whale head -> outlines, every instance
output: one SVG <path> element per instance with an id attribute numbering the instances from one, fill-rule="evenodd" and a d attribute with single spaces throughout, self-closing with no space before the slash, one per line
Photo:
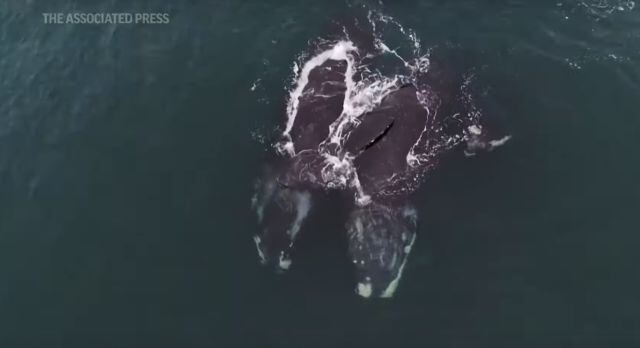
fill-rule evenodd
<path id="1" fill-rule="evenodd" d="M 287 271 L 291 265 L 291 254 L 296 238 L 311 207 L 311 194 L 307 191 L 290 188 L 279 183 L 275 176 L 270 173 L 256 182 L 254 196 L 252 200 L 252 207 L 256 214 L 259 226 L 258 232 L 253 237 L 260 261 L 264 265 L 272 266 L 278 271 Z"/>
<path id="2" fill-rule="evenodd" d="M 355 290 L 357 294 L 365 298 L 374 297 L 392 297 L 397 287 L 416 236 L 417 215 L 415 209 L 406 206 L 400 207 L 393 207 L 377 204 L 372 204 L 356 210 L 352 213 L 347 224 L 350 257 L 355 267 L 357 284 Z"/>

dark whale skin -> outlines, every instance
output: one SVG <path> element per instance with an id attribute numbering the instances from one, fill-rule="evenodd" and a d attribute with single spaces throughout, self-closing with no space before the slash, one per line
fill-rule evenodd
<path id="1" fill-rule="evenodd" d="M 310 71 L 308 80 L 299 99 L 298 109 L 289 135 L 294 151 L 281 154 L 280 158 L 273 162 L 273 169 L 266 172 L 258 182 L 252 205 L 258 214 L 260 229 L 254 238 L 262 263 L 273 266 L 280 272 L 289 268 L 293 246 L 313 203 L 313 195 L 321 190 L 337 189 L 344 192 L 352 208 L 345 225 L 349 256 L 354 266 L 357 283 L 355 292 L 364 297 L 391 297 L 397 286 L 415 239 L 418 227 L 417 210 L 411 205 L 411 198 L 428 172 L 436 167 L 439 157 L 447 151 L 465 144 L 468 151 L 491 150 L 496 145 L 488 139 L 487 134 L 467 105 L 460 89 L 462 78 L 454 78 L 448 69 L 433 69 L 415 79 L 414 83 L 398 84 L 370 111 L 358 116 L 358 122 L 349 128 L 339 144 L 328 142 L 332 127 L 342 116 L 346 90 L 345 76 L 347 63 L 330 59 Z M 347 159 L 354 172 L 348 172 L 348 184 L 338 187 L 330 185 L 325 176 L 330 156 L 338 160 Z M 367 200 L 352 199 L 364 193 Z"/>
<path id="2" fill-rule="evenodd" d="M 346 62 L 333 60 L 328 61 L 312 70 L 309 75 L 309 80 L 301 96 L 297 115 L 290 133 L 292 141 L 297 152 L 314 149 L 329 135 L 329 127 L 341 114 L 346 89 L 345 80 Z"/>
<path id="3" fill-rule="evenodd" d="M 417 142 L 426 126 L 428 118 L 428 112 L 419 104 L 416 94 L 416 89 L 412 86 L 405 86 L 387 96 L 376 109 L 369 113 L 364 115 L 361 124 L 350 134 L 345 147 L 349 152 L 357 154 L 354 162 L 362 185 L 365 192 L 371 192 L 375 196 L 375 192 L 380 192 L 394 175 L 401 179 L 405 174 L 408 165 L 407 156 L 413 145 Z M 385 131 L 383 137 L 375 137 Z M 371 144 L 374 139 L 375 143 Z"/>

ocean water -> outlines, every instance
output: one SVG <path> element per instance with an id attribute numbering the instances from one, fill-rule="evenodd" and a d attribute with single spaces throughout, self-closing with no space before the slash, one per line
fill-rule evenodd
<path id="1" fill-rule="evenodd" d="M 15 1 L 0 2 L 0 347 L 636 347 L 640 345 L 640 239 L 637 216 L 640 205 L 640 6 L 623 0 L 505 1 L 277 1 Z M 426 181 L 415 200 L 421 219 L 417 241 L 393 300 L 364 300 L 354 294 L 352 267 L 346 255 L 342 209 L 312 213 L 290 272 L 280 275 L 260 267 L 251 236 L 257 227 L 249 207 L 253 181 L 272 150 L 268 143 L 282 128 L 293 63 L 308 50 L 310 41 L 325 37 L 368 10 L 382 11 L 416 33 L 423 47 L 447 47 L 456 52 L 456 63 L 473 72 L 483 100 L 482 112 L 498 117 L 513 137 L 505 146 L 479 157 L 450 156 Z M 169 12 L 169 25 L 44 25 L 42 12 Z"/>

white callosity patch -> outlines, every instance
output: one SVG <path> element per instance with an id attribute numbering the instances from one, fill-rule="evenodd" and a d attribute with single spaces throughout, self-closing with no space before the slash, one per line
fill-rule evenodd
<path id="1" fill-rule="evenodd" d="M 365 298 L 369 298 L 371 295 L 373 291 L 371 283 L 367 282 L 363 282 L 365 283 L 358 283 L 356 291 L 358 295 L 359 295 Z"/>
<path id="2" fill-rule="evenodd" d="M 279 261 L 278 266 L 283 270 L 288 270 L 290 267 L 292 262 L 290 258 L 286 256 L 285 256 L 284 252 L 281 251 L 279 258 Z"/>

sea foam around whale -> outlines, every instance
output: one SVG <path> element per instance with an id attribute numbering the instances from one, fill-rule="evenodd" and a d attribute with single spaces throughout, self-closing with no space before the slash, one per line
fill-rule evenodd
<path id="1" fill-rule="evenodd" d="M 326 188 L 352 188 L 356 193 L 355 202 L 361 206 L 371 203 L 371 195 L 363 190 L 353 163 L 354 156 L 344 151 L 343 146 L 351 131 L 357 127 L 363 116 L 377 107 L 385 97 L 407 83 L 418 86 L 417 77 L 428 72 L 430 67 L 430 50 L 423 50 L 419 38 L 415 32 L 404 27 L 390 16 L 370 11 L 367 16 L 367 24 L 372 34 L 372 42 L 365 44 L 352 39 L 348 29 L 344 26 L 342 37 L 336 40 L 321 40 L 324 44 L 321 49 L 315 46 L 316 53 L 312 55 L 302 54 L 307 60 L 300 59 L 293 64 L 293 76 L 286 107 L 287 118 L 281 141 L 275 144 L 275 148 L 280 154 L 293 157 L 297 153 L 290 134 L 298 114 L 299 104 L 308 83 L 311 72 L 331 60 L 346 62 L 346 70 L 344 77 L 345 91 L 341 115 L 329 126 L 329 135 L 319 146 L 318 151 L 324 159 L 324 167 L 322 171 L 322 179 Z M 437 153 L 455 146 L 482 131 L 480 120 L 481 113 L 476 107 L 470 107 L 471 112 L 466 115 L 454 115 L 450 117 L 467 118 L 465 123 L 471 125 L 464 133 L 428 140 L 423 135 L 427 133 L 434 134 L 442 133 L 440 129 L 429 129 L 429 122 L 406 157 L 408 168 L 420 168 L 433 159 Z M 416 91 L 417 100 L 432 118 L 436 116 L 437 108 L 433 93 L 426 85 Z M 369 66 L 370 60 L 381 57 L 394 62 L 396 74 L 384 74 L 378 68 Z M 404 56 L 399 53 L 400 49 L 391 49 L 384 36 L 390 31 L 402 38 L 402 49 Z M 396 190 L 412 190 L 419 185 L 423 172 L 416 169 L 411 187 L 396 188 Z M 473 97 L 468 93 L 464 100 L 473 105 Z M 474 76 L 470 75 L 466 80 L 465 85 Z M 459 89 L 463 90 L 467 87 L 463 84 Z"/>
<path id="2" fill-rule="evenodd" d="M 464 112 L 457 112 L 451 115 L 440 115 L 442 102 L 425 78 L 431 67 L 431 49 L 424 50 L 416 33 L 406 28 L 389 16 L 369 11 L 366 19 L 367 31 L 370 35 L 351 33 L 349 28 L 343 26 L 342 35 L 332 40 L 318 40 L 319 44 L 302 53 L 293 64 L 293 75 L 287 98 L 285 127 L 274 147 L 281 156 L 293 158 L 303 153 L 294 144 L 291 133 L 295 126 L 302 100 L 310 95 L 320 100 L 331 97 L 309 87 L 312 71 L 334 61 L 344 63 L 344 95 L 340 115 L 329 126 L 327 137 L 317 146 L 318 159 L 321 163 L 320 177 L 313 176 L 314 182 L 327 189 L 336 189 L 354 192 L 356 205 L 363 209 L 361 214 L 352 214 L 353 222 L 349 231 L 351 238 L 363 238 L 362 231 L 384 227 L 384 221 L 417 221 L 417 212 L 413 209 L 406 210 L 402 218 L 395 215 L 393 211 L 377 204 L 376 199 L 382 196 L 405 196 L 415 191 L 428 171 L 436 166 L 438 155 L 463 143 L 473 144 L 477 147 L 492 147 L 502 145 L 508 138 L 486 142 L 480 139 L 484 131 L 481 124 L 482 112 L 476 105 L 469 87 L 474 77 L 473 73 L 464 75 L 457 92 L 461 97 L 452 102 L 463 104 Z M 354 162 L 358 155 L 345 150 L 345 145 L 352 131 L 358 127 L 366 115 L 379 107 L 385 98 L 406 85 L 415 87 L 416 99 L 427 115 L 428 120 L 406 155 L 406 167 L 392 174 L 378 192 L 364 192 Z M 394 294 L 415 240 L 415 233 L 398 243 L 405 245 L 399 252 L 404 255 L 383 261 L 398 269 L 387 287 L 380 293 L 380 297 L 390 297 Z M 301 224 L 306 217 L 311 205 L 310 196 L 305 192 L 299 196 L 291 197 L 296 215 L 288 229 L 292 245 Z M 253 203 L 261 221 L 265 205 L 273 194 L 274 182 L 265 184 L 261 192 L 256 192 Z M 372 295 L 372 283 L 365 278 L 356 288 L 356 292 L 365 298 Z M 465 126 L 455 132 L 447 132 L 442 122 L 445 117 Z M 278 261 L 278 269 L 285 270 L 291 266 L 290 257 L 281 251 Z M 256 236 L 255 241 L 262 263 L 267 260 L 262 252 L 262 240 Z M 395 39 L 401 38 L 400 46 L 388 42 L 385 36 L 392 32 Z M 369 212 L 370 208 L 385 216 L 384 220 L 376 221 L 376 215 Z M 355 263 L 365 264 L 365 260 L 361 258 L 351 260 Z"/>

